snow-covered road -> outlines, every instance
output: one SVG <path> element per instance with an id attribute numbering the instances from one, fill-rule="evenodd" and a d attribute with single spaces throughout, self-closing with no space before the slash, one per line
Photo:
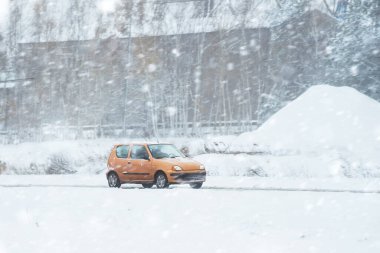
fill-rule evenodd
<path id="1" fill-rule="evenodd" d="M 210 177 L 203 190 L 193 190 L 186 186 L 177 186 L 164 190 L 136 188 L 128 184 L 124 189 L 110 189 L 106 187 L 104 176 L 76 176 L 0 176 L 0 191 L 0 253 L 87 252 L 211 252 L 349 252 L 380 252 L 380 195 L 372 193 L 358 194 L 343 191 L 379 191 L 378 181 L 370 180 L 321 180 L 241 178 Z M 303 191 L 308 188 L 318 190 L 342 190 L 339 192 Z M 302 191 L 289 191 L 284 189 L 293 187 Z M 281 191 L 268 189 L 275 186 Z M 257 192 L 253 187 L 264 188 Z"/>
<path id="2" fill-rule="evenodd" d="M 362 178 L 311 178 L 307 179 L 303 178 L 280 178 L 246 177 L 212 176 L 208 176 L 206 182 L 201 190 L 237 190 L 266 191 L 303 191 L 326 192 L 340 192 L 363 193 L 380 193 L 380 179 L 376 178 L 370 178 L 366 179 Z M 78 188 L 109 188 L 104 174 L 99 175 L 10 175 L 6 175 L 0 176 L 0 187 L 55 187 Z M 126 184 L 121 188 L 133 188 L 142 189 L 141 185 Z M 186 185 L 173 185 L 169 188 L 190 188 Z"/>
<path id="3" fill-rule="evenodd" d="M 346 193 L 359 193 L 366 194 L 370 193 L 375 194 L 380 194 L 380 190 L 366 190 L 344 189 L 338 189 L 304 188 L 294 188 L 260 187 L 240 187 L 218 186 L 204 186 L 201 190 L 213 190 L 236 191 L 287 191 L 291 192 L 295 191 L 296 192 L 322 192 L 337 193 L 341 192 Z M 7 188 L 28 188 L 32 187 L 39 188 L 52 188 L 50 187 L 57 188 L 109 188 L 108 186 L 102 185 L 67 185 L 35 184 L 18 184 L 10 185 L 4 184 L 6 185 L 0 185 L 0 187 Z M 128 186 L 122 186 L 121 189 L 145 189 L 141 186 L 137 185 L 132 185 Z M 175 185 L 169 187 L 173 189 L 182 187 L 183 188 L 184 187 Z"/>

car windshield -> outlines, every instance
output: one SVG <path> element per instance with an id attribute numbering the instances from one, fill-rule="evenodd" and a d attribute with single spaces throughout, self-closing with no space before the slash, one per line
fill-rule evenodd
<path id="1" fill-rule="evenodd" d="M 176 147 L 172 145 L 162 144 L 156 144 L 152 145 L 148 145 L 150 151 L 152 155 L 155 159 L 172 158 L 180 157 L 184 157 L 184 156 Z"/>

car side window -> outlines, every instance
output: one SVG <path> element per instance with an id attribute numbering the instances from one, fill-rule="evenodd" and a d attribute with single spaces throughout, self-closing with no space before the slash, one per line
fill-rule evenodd
<path id="1" fill-rule="evenodd" d="M 147 160 L 149 157 L 149 155 L 145 147 L 141 145 L 134 145 L 132 148 L 131 155 L 131 159 L 143 159 Z"/>
<path id="2" fill-rule="evenodd" d="M 123 146 L 118 146 L 116 150 L 116 156 L 119 158 L 128 158 L 128 155 L 130 147 L 126 145 L 121 145 Z"/>

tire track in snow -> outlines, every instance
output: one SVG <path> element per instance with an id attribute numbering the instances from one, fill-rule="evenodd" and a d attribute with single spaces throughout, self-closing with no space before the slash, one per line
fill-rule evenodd
<path id="1" fill-rule="evenodd" d="M 210 187 L 205 186 L 201 188 L 203 189 L 218 190 L 225 190 L 246 191 L 274 191 L 295 192 L 317 192 L 338 193 L 355 193 L 368 194 L 366 193 L 375 194 L 380 194 L 380 190 L 363 190 L 341 189 L 329 189 L 307 188 L 287 188 L 265 187 L 228 187 L 208 186 Z"/>
<path id="2" fill-rule="evenodd" d="M 346 193 L 369 194 L 380 194 L 380 190 L 365 190 L 343 189 L 329 189 L 307 188 L 293 188 L 259 187 L 233 187 L 211 186 L 205 186 L 200 189 L 194 189 L 194 191 L 210 190 L 233 191 L 269 191 L 292 192 L 315 192 L 338 193 Z M 104 185 L 60 185 L 38 184 L 22 184 L 8 185 L 0 185 L 0 187 L 7 188 L 90 188 L 101 188 L 106 189 L 110 187 Z M 134 187 L 130 186 L 128 187 L 120 187 L 125 190 L 129 189 L 156 190 L 155 188 L 151 189 L 146 189 L 142 187 L 138 186 Z M 184 187 L 172 186 L 167 190 L 174 189 L 189 189 Z"/>

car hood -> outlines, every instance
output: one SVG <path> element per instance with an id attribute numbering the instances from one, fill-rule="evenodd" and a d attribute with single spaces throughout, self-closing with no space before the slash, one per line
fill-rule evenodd
<path id="1" fill-rule="evenodd" d="M 195 161 L 189 158 L 185 158 L 179 157 L 177 158 L 166 158 L 162 160 L 166 162 L 166 163 L 170 163 L 173 166 L 180 166 L 183 170 L 184 171 L 195 171 L 200 169 L 200 167 L 201 163 Z"/>

